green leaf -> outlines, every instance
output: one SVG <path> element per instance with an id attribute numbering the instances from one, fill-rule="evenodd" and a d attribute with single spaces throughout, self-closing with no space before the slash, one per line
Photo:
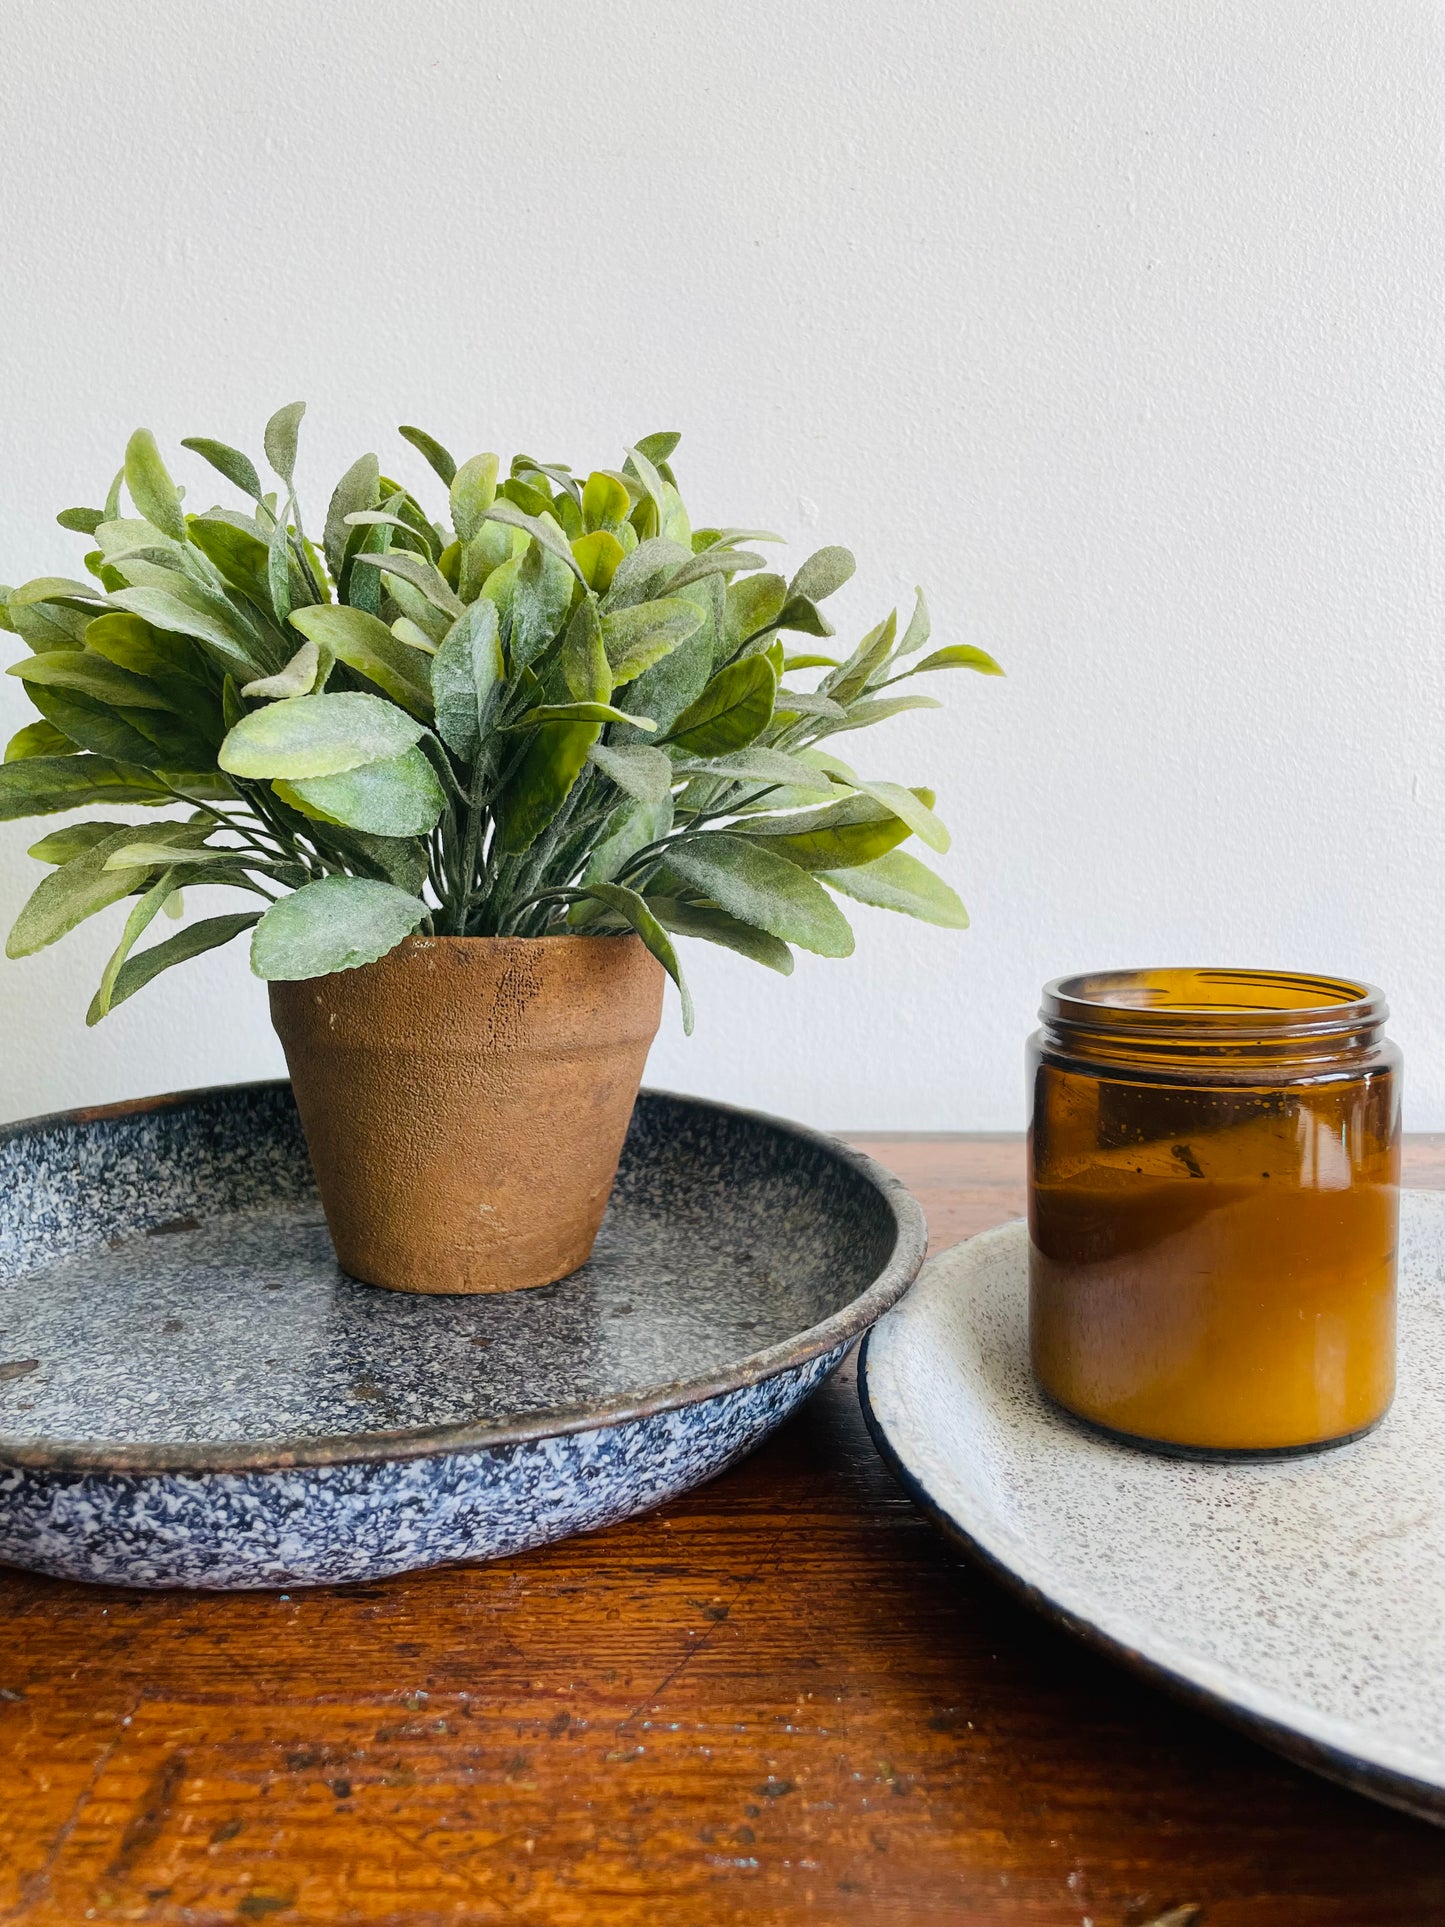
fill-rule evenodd
<path id="1" fill-rule="evenodd" d="M 837 872 L 820 872 L 820 879 L 832 888 L 858 901 L 902 913 L 946 928 L 967 928 L 969 920 L 964 905 L 951 887 L 920 861 L 903 850 L 894 850 L 866 865 Z"/>
<path id="2" fill-rule="evenodd" d="M 840 546 L 830 546 L 818 550 L 801 565 L 788 588 L 788 598 L 801 597 L 815 604 L 831 595 L 852 577 L 856 568 L 855 559 L 849 550 Z"/>
<path id="3" fill-rule="evenodd" d="M 282 670 L 273 676 L 252 681 L 243 686 L 241 694 L 249 699 L 280 700 L 309 694 L 315 686 L 321 666 L 320 651 L 314 641 L 306 640 Z"/>
<path id="4" fill-rule="evenodd" d="M 289 502 L 272 527 L 267 549 L 267 579 L 269 604 L 278 624 L 285 624 L 293 608 L 292 579 L 292 555 L 288 519 L 293 505 Z"/>
<path id="5" fill-rule="evenodd" d="M 726 652 L 731 656 L 748 640 L 771 629 L 782 611 L 787 595 L 786 585 L 780 574 L 766 573 L 746 577 L 729 585 L 726 594 Z"/>
<path id="6" fill-rule="evenodd" d="M 508 731 L 513 732 L 542 725 L 571 722 L 602 723 L 616 722 L 651 731 L 657 727 L 651 719 L 623 711 L 607 703 L 587 701 L 538 705 L 528 710 L 514 722 L 505 726 Z"/>
<path id="7" fill-rule="evenodd" d="M 353 557 L 353 567 L 374 567 L 415 587 L 441 613 L 453 621 L 462 614 L 464 606 L 434 564 L 413 552 L 393 549 L 378 553 L 362 552 Z"/>
<path id="8" fill-rule="evenodd" d="M 691 541 L 692 552 L 699 553 L 720 546 L 736 546 L 741 543 L 756 542 L 783 543 L 785 538 L 771 531 L 759 529 L 727 528 L 723 529 L 702 529 L 694 532 Z"/>
<path id="9" fill-rule="evenodd" d="M 226 671 L 245 680 L 258 669 L 264 672 L 272 666 L 258 660 L 254 642 L 235 616 L 226 617 L 186 598 L 179 577 L 176 588 L 133 587 L 117 591 L 110 598 L 115 605 L 140 616 L 160 629 L 193 637 L 207 643 Z"/>
<path id="10" fill-rule="evenodd" d="M 386 510 L 370 508 L 353 511 L 345 518 L 348 529 L 383 527 L 394 529 L 408 538 L 408 546 L 405 552 L 412 553 L 409 544 L 419 539 L 412 522 Z M 428 543 L 425 553 L 429 558 L 435 560 L 442 553 L 435 543 Z"/>
<path id="11" fill-rule="evenodd" d="M 647 745 L 607 746 L 596 742 L 589 752 L 589 760 L 628 796 L 642 803 L 658 803 L 669 794 L 674 780 L 673 764 L 664 751 Z"/>
<path id="12" fill-rule="evenodd" d="M 56 604 L 27 605 L 16 600 L 15 591 L 10 591 L 6 603 L 6 626 L 21 637 L 33 652 L 42 653 L 80 647 L 91 612 Z"/>
<path id="13" fill-rule="evenodd" d="M 864 691 L 872 677 L 887 661 L 892 651 L 896 634 L 896 610 L 864 637 L 842 667 L 826 678 L 820 691 L 845 706 Z"/>
<path id="14" fill-rule="evenodd" d="M 524 549 L 531 544 L 517 532 L 493 523 L 484 523 L 478 534 L 461 546 L 457 588 L 462 602 L 471 604 L 490 577 L 513 559 L 514 538 Z M 571 576 L 564 576 L 569 599 L 571 591 Z M 515 582 L 517 570 L 513 567 L 511 580 Z"/>
<path id="15" fill-rule="evenodd" d="M 185 860 L 186 865 L 224 862 L 234 865 L 242 854 L 234 848 L 204 848 L 205 839 L 219 827 L 213 821 L 160 823 L 150 828 L 134 827 L 130 838 L 109 849 L 104 865 L 107 870 L 162 869 Z"/>
<path id="16" fill-rule="evenodd" d="M 915 607 L 902 640 L 898 647 L 897 654 L 902 657 L 913 653 L 928 641 L 931 631 L 931 625 L 929 611 L 921 588 L 915 588 Z"/>
<path id="17" fill-rule="evenodd" d="M 666 535 L 668 531 L 666 526 L 669 506 L 666 491 L 667 485 L 648 455 L 639 448 L 633 447 L 627 450 L 629 462 L 656 510 L 658 532 Z"/>
<path id="18" fill-rule="evenodd" d="M 137 675 L 147 677 L 171 690 L 174 707 L 190 708 L 193 689 L 209 688 L 208 679 L 199 647 L 186 637 L 158 630 L 134 614 L 116 611 L 98 617 L 86 627 L 84 648 Z M 187 686 L 177 692 L 177 680 Z"/>
<path id="19" fill-rule="evenodd" d="M 107 855 L 135 836 L 133 827 L 123 825 L 47 874 L 22 909 L 7 939 L 6 954 L 14 959 L 34 953 L 59 939 L 84 920 L 144 886 L 152 871 L 147 867 L 111 872 L 104 867 Z"/>
<path id="20" fill-rule="evenodd" d="M 700 698 L 713 672 L 718 624 L 725 606 L 721 578 L 713 577 L 684 589 L 680 599 L 702 610 L 705 618 L 694 632 L 635 679 L 629 688 L 628 707 L 654 718 L 665 731 Z"/>
<path id="21" fill-rule="evenodd" d="M 642 542 L 624 558 L 613 577 L 607 595 L 607 608 L 617 609 L 650 599 L 689 558 L 689 551 L 665 538 L 654 537 Z"/>
<path id="22" fill-rule="evenodd" d="M 99 755 L 71 754 L 33 757 L 0 764 L 0 822 L 101 804 L 122 806 L 137 803 L 173 803 L 174 796 L 142 768 Z"/>
<path id="23" fill-rule="evenodd" d="M 138 516 L 109 518 L 96 529 L 94 539 L 106 561 L 119 563 L 131 554 L 154 555 L 170 562 L 174 569 L 181 570 L 185 544 L 164 535 L 153 523 Z"/>
<path id="24" fill-rule="evenodd" d="M 486 510 L 484 518 L 526 531 L 536 542 L 568 567 L 585 588 L 589 587 L 565 534 L 551 517 L 528 515 L 507 500 L 497 500 Z"/>
<path id="25" fill-rule="evenodd" d="M 432 692 L 427 658 L 394 636 L 386 624 L 366 611 L 342 604 L 323 604 L 293 611 L 290 624 L 311 642 L 327 649 L 335 657 L 379 687 L 393 701 L 424 721 L 432 716 Z"/>
<path id="26" fill-rule="evenodd" d="M 444 614 L 425 596 L 409 582 L 389 574 L 385 577 L 386 589 L 393 601 L 409 621 L 419 628 L 433 648 L 439 646 L 456 618 Z"/>
<path id="27" fill-rule="evenodd" d="M 153 434 L 147 429 L 137 429 L 130 438 L 125 456 L 125 481 L 133 501 L 143 517 L 163 534 L 180 543 L 187 541 L 187 527 L 178 491 L 164 464 Z"/>
<path id="28" fill-rule="evenodd" d="M 470 458 L 457 472 L 450 484 L 450 505 L 457 539 L 465 545 L 477 537 L 495 501 L 499 463 L 496 454 L 488 452 Z M 501 522 L 508 518 L 498 517 Z"/>
<path id="29" fill-rule="evenodd" d="M 447 801 L 436 773 L 422 749 L 416 745 L 398 757 L 366 765 L 334 775 L 294 781 L 284 786 L 326 819 L 372 835 L 390 837 L 422 836 L 430 832 L 440 817 Z"/>
<path id="30" fill-rule="evenodd" d="M 497 492 L 502 499 L 510 502 L 524 513 L 534 516 L 550 513 L 552 508 L 552 495 L 549 481 L 545 476 L 531 471 L 521 472 L 515 459 L 511 474 Z"/>
<path id="31" fill-rule="evenodd" d="M 65 825 L 51 832 L 31 846 L 27 853 L 36 860 L 58 866 L 87 851 L 103 840 L 113 838 L 118 827 L 113 820 L 101 821 L 87 821 Z M 135 826 L 137 836 L 142 833 L 139 826 Z"/>
<path id="32" fill-rule="evenodd" d="M 399 617 L 389 625 L 392 635 L 408 647 L 428 657 L 434 657 L 440 644 L 408 617 Z"/>
<path id="33" fill-rule="evenodd" d="M 826 638 L 836 633 L 833 626 L 810 599 L 800 596 L 789 595 L 775 621 L 776 628 Z"/>
<path id="34" fill-rule="evenodd" d="M 41 757 L 66 756 L 76 753 L 78 747 L 50 722 L 43 720 L 24 726 L 11 737 L 6 749 L 4 761 L 8 763 Z"/>
<path id="35" fill-rule="evenodd" d="M 698 756 L 718 755 L 740 749 L 756 738 L 771 720 L 778 684 L 773 666 L 764 656 L 754 655 L 729 665 L 714 675 L 697 700 L 678 717 L 666 739 L 676 747 Z"/>
<path id="36" fill-rule="evenodd" d="M 312 883 L 272 904 L 256 925 L 251 944 L 251 966 L 256 975 L 270 981 L 305 980 L 365 965 L 389 953 L 430 914 L 426 902 L 391 885 L 355 877 L 331 876 Z"/>
<path id="37" fill-rule="evenodd" d="M 409 492 L 383 476 L 378 485 L 388 492 L 388 498 L 380 505 L 386 513 L 395 515 L 403 524 L 412 538 L 422 544 L 422 553 L 434 561 L 440 557 L 444 545 L 442 537 L 422 507 Z"/>
<path id="38" fill-rule="evenodd" d="M 367 694 L 349 692 L 306 696 L 272 704 L 247 714 L 228 734 L 220 750 L 220 767 L 240 777 L 296 780 L 331 775 L 401 755 L 421 738 L 423 725 L 395 705 Z"/>
<path id="39" fill-rule="evenodd" d="M 354 532 L 347 522 L 347 516 L 376 508 L 379 490 L 379 470 L 376 455 L 367 453 L 358 458 L 341 477 L 330 500 L 324 525 L 323 546 L 328 568 L 339 597 L 344 591 L 343 579 L 349 546 L 353 545 Z M 354 537 L 354 546 L 359 547 L 363 536 Z"/>
<path id="40" fill-rule="evenodd" d="M 503 688 L 504 671 L 496 606 L 484 598 L 470 605 L 439 646 L 429 668 L 438 732 L 449 748 L 465 763 L 474 762 L 491 725 L 493 710 Z"/>
<path id="41" fill-rule="evenodd" d="M 606 471 L 597 471 L 590 474 L 583 489 L 581 505 L 584 527 L 588 533 L 613 530 L 626 520 L 631 510 L 631 496 L 624 482 L 617 476 Z"/>
<path id="42" fill-rule="evenodd" d="M 665 930 L 638 893 L 624 886 L 608 882 L 599 882 L 588 887 L 588 895 L 628 923 L 672 978 L 680 994 L 685 1035 L 691 1035 L 694 1024 L 694 1008 L 675 949 Z"/>
<path id="43" fill-rule="evenodd" d="M 603 639 L 603 627 L 594 595 L 588 594 L 581 599 L 566 632 L 560 659 L 560 664 L 564 681 L 573 698 L 580 702 L 607 704 L 613 689 L 613 677 Z"/>
<path id="44" fill-rule="evenodd" d="M 641 438 L 635 446 L 651 463 L 658 464 L 667 462 L 681 441 L 681 432 L 667 431 L 658 431 Z"/>
<path id="45" fill-rule="evenodd" d="M 426 842 L 418 838 L 397 838 L 375 837 L 333 825 L 328 831 L 328 838 L 344 855 L 346 861 L 359 867 L 364 864 L 380 872 L 382 878 L 409 894 L 421 896 L 427 882 L 429 868 Z"/>
<path id="46" fill-rule="evenodd" d="M 140 727 L 140 719 L 147 714 L 158 719 L 161 712 L 116 708 L 104 699 L 89 696 L 77 690 L 37 684 L 30 688 L 31 699 L 45 718 L 71 741 L 100 756 L 145 768 L 156 768 L 162 761 L 153 738 Z M 25 764 L 0 766 L 24 768 Z"/>
<path id="47" fill-rule="evenodd" d="M 253 911 L 219 916 L 197 922 L 138 955 L 131 955 L 116 973 L 109 995 L 109 1009 L 113 1010 L 166 969 L 229 942 L 258 923 L 262 912 Z"/>
<path id="48" fill-rule="evenodd" d="M 494 812 L 497 819 L 502 850 L 508 854 L 522 854 L 555 819 L 588 761 L 588 754 L 601 732 L 597 722 L 576 721 L 549 723 L 537 729 L 524 750 L 518 767 L 496 801 Z"/>
<path id="49" fill-rule="evenodd" d="M 513 459 L 511 470 L 512 476 L 524 476 L 530 473 L 538 476 L 556 490 L 562 491 L 562 495 L 557 498 L 558 506 L 564 497 L 572 499 L 574 506 L 580 505 L 581 490 L 568 465 L 539 462 L 526 454 L 518 454 Z"/>
<path id="50" fill-rule="evenodd" d="M 111 1008 L 116 979 L 135 944 L 154 918 L 175 894 L 178 871 L 173 868 L 166 870 L 140 897 L 128 916 L 120 941 L 104 969 L 100 983 L 87 1013 L 86 1024 L 91 1027 L 107 1014 Z"/>
<path id="51" fill-rule="evenodd" d="M 834 870 L 867 863 L 891 850 L 912 833 L 909 825 L 895 812 L 872 796 L 855 796 L 818 810 L 752 819 L 747 826 L 747 835 L 767 839 L 767 847 L 809 871 Z M 931 793 L 923 792 L 923 798 L 932 803 Z"/>
<path id="52" fill-rule="evenodd" d="M 181 446 L 197 453 L 249 498 L 259 503 L 262 499 L 263 493 L 258 474 L 250 459 L 241 452 L 219 441 L 202 437 L 191 437 L 182 439 Z"/>
<path id="53" fill-rule="evenodd" d="M 712 942 L 735 951 L 786 976 L 794 972 L 794 959 L 789 947 L 767 932 L 739 920 L 712 906 L 690 903 L 681 899 L 649 895 L 646 901 L 660 922 L 671 932 Z"/>
<path id="54" fill-rule="evenodd" d="M 572 552 L 587 586 L 599 595 L 608 591 L 620 566 L 625 558 L 625 552 L 615 535 L 606 530 L 597 530 L 574 539 L 571 545 Z"/>
<path id="55" fill-rule="evenodd" d="M 785 654 L 783 665 L 784 673 L 818 667 L 836 668 L 840 666 L 837 658 L 815 653 Z"/>
<path id="56" fill-rule="evenodd" d="M 610 814 L 604 826 L 604 833 L 593 849 L 583 873 L 583 884 L 611 881 L 628 862 L 644 848 L 664 838 L 673 826 L 673 803 L 670 792 L 653 804 L 629 801 Z"/>
<path id="57" fill-rule="evenodd" d="M 926 845 L 942 854 L 950 847 L 951 838 L 947 829 L 931 808 L 933 797 L 930 791 L 915 791 L 889 781 L 871 781 L 854 777 L 852 781 L 856 789 L 881 803 L 895 815 L 901 818 Z"/>
<path id="58" fill-rule="evenodd" d="M 727 913 L 782 940 L 825 956 L 851 955 L 854 939 L 850 927 L 824 890 L 805 871 L 746 837 L 720 832 L 708 832 L 679 839 L 667 848 L 667 869 Z"/>
<path id="59" fill-rule="evenodd" d="M 171 706 L 151 679 L 128 672 L 103 656 L 83 649 L 46 652 L 43 656 L 23 658 L 5 671 L 21 680 L 32 690 L 37 684 L 75 691 L 120 708 L 146 708 L 164 710 Z"/>
<path id="60" fill-rule="evenodd" d="M 936 698 L 917 695 L 907 695 L 896 697 L 869 697 L 856 700 L 848 706 L 843 720 L 832 733 L 868 727 L 902 713 L 920 709 L 937 709 L 943 706 Z"/>
<path id="61" fill-rule="evenodd" d="M 1001 676 L 1005 673 L 995 659 L 982 650 L 968 645 L 952 645 L 935 652 L 904 673 L 912 675 L 948 668 L 967 668 L 986 675 Z"/>
<path id="62" fill-rule="evenodd" d="M 9 606 L 12 611 L 35 604 L 64 601 L 67 605 L 77 601 L 83 605 L 83 613 L 99 613 L 98 609 L 92 610 L 89 605 L 96 604 L 103 607 L 104 598 L 94 585 L 62 577 L 44 577 L 34 579 L 12 590 L 8 598 Z"/>
<path id="63" fill-rule="evenodd" d="M 59 512 L 56 518 L 58 525 L 71 531 L 92 535 L 105 519 L 104 511 L 80 507 L 74 507 Z"/>
<path id="64" fill-rule="evenodd" d="M 789 689 L 779 689 L 776 706 L 779 715 L 800 716 L 810 716 L 825 720 L 841 722 L 847 714 L 843 707 L 829 697 L 817 692 L 801 692 Z"/>
<path id="65" fill-rule="evenodd" d="M 219 707 L 211 693 L 192 683 L 171 678 L 166 686 L 129 671 L 101 655 L 88 649 L 50 652 L 14 665 L 10 672 L 23 678 L 34 705 L 74 743 L 150 767 L 208 766 L 222 732 Z"/>
<path id="66" fill-rule="evenodd" d="M 219 571 L 227 583 L 264 609 L 269 609 L 271 602 L 269 548 L 252 528 L 240 526 L 238 521 L 214 515 L 187 517 L 188 530 L 193 543 Z"/>
<path id="67" fill-rule="evenodd" d="M 700 552 L 683 565 L 667 582 L 668 593 L 673 593 L 690 584 L 712 575 L 727 576 L 743 571 L 763 568 L 763 557 L 727 547 Z"/>
<path id="68" fill-rule="evenodd" d="M 445 486 L 450 486 L 457 472 L 457 464 L 449 452 L 438 441 L 423 430 L 413 426 L 401 425 L 397 431 L 405 440 L 420 452 Z"/>
<path id="69" fill-rule="evenodd" d="M 677 597 L 667 597 L 609 611 L 602 617 L 602 638 L 616 686 L 630 682 L 695 633 L 705 620 L 705 611 L 692 602 Z"/>
<path id="70" fill-rule="evenodd" d="M 730 783 L 765 784 L 807 789 L 817 794 L 832 795 L 837 787 L 827 773 L 785 752 L 756 744 L 737 752 L 710 758 L 685 757 L 677 760 L 676 767 L 680 773 L 714 778 Z"/>
<path id="71" fill-rule="evenodd" d="M 294 402 L 279 409 L 266 424 L 263 441 L 266 457 L 274 470 L 290 488 L 293 484 L 295 463 L 300 423 L 306 408 L 305 402 Z"/>
<path id="72" fill-rule="evenodd" d="M 509 639 L 510 661 L 513 672 L 534 662 L 547 651 L 566 620 L 573 591 L 571 574 L 562 568 L 554 552 L 532 542 L 520 558 L 510 601 L 511 622 Z"/>

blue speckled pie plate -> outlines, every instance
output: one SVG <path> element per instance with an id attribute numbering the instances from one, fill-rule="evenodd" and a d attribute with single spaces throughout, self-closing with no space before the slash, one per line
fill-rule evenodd
<path id="1" fill-rule="evenodd" d="M 1267 1462 L 1196 1462 L 1135 1450 L 1073 1424 L 1037 1392 L 1027 1364 L 1027 1227 L 1008 1224 L 933 1258 L 910 1295 L 869 1334 L 858 1378 L 866 1419 L 885 1457 L 923 1508 L 1027 1602 L 1125 1663 L 1299 1762 L 1381 1800 L 1445 1825 L 1445 1194 L 1404 1192 L 1401 1203 L 1399 1258 L 1399 1381 L 1394 1406 L 1373 1433 L 1328 1452 Z"/>
<path id="2" fill-rule="evenodd" d="M 762 1439 L 838 1364 L 851 1342 L 909 1287 L 926 1248 L 922 1212 L 900 1184 L 866 1157 L 812 1131 L 703 1100 L 644 1092 L 635 1111 L 612 1203 L 591 1261 L 558 1285 L 499 1297 L 433 1298 L 387 1292 L 349 1279 L 334 1261 L 288 1084 L 268 1082 L 29 1121 L 0 1130 L 0 1561 L 64 1577 L 145 1587 L 256 1588 L 356 1581 L 459 1560 L 499 1557 L 633 1515 L 713 1475 Z"/>

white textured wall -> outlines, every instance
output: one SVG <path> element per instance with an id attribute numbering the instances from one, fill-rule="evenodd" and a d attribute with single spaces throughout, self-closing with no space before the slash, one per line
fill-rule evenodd
<path id="1" fill-rule="evenodd" d="M 308 397 L 301 477 L 313 501 L 365 446 L 418 470 L 390 429 L 412 419 L 454 445 L 604 464 L 641 431 L 681 428 L 680 478 L 697 513 L 855 546 L 861 569 L 837 603 L 854 631 L 924 582 L 940 640 L 977 640 L 1006 661 L 1009 681 L 948 680 L 948 713 L 904 718 L 869 741 L 867 767 L 935 786 L 957 839 L 946 867 L 976 919 L 962 937 L 861 910 L 853 962 L 803 961 L 791 982 L 690 945 L 700 1029 L 688 1044 L 670 1015 L 651 1076 L 834 1125 L 937 1128 L 1012 1126 L 1021 1120 L 1020 1046 L 1047 975 L 1133 961 L 1243 961 L 1362 973 L 1387 985 L 1409 1062 L 1410 1122 L 1445 1126 L 1445 1007 L 1439 971 L 1445 862 L 1445 490 L 1444 12 L 1428 1 L 1032 0 L 688 4 L 417 0 L 386 10 L 327 0 L 51 4 L 6 9 L 0 507 L 0 578 L 77 569 L 79 546 L 50 515 L 103 489 L 133 425 L 259 444 L 261 422 L 280 401 Z M 39 958 L 0 966 L 0 1116 L 275 1071 L 280 1057 L 239 949 L 167 977 L 91 1034 L 82 1021 L 111 927 L 99 922 Z M 7 925 L 35 878 L 24 826 L 0 827 L 0 921 Z M 0 728 L 26 713 L 7 682 Z"/>

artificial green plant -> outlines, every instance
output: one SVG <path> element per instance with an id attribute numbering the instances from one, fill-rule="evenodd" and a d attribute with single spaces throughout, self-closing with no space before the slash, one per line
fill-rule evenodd
<path id="1" fill-rule="evenodd" d="M 911 834 L 939 852 L 949 845 L 929 791 L 859 775 L 834 740 L 934 699 L 897 686 L 920 673 L 957 667 L 999 673 L 983 651 L 959 645 L 924 653 L 930 626 L 922 594 L 902 635 L 892 613 L 842 659 L 813 646 L 834 633 L 819 605 L 854 572 L 846 549 L 821 548 L 786 581 L 750 545 L 779 539 L 759 530 L 692 527 L 670 464 L 676 434 L 646 436 L 617 468 L 575 478 L 566 466 L 480 454 L 460 464 L 420 429 L 400 430 L 448 492 L 446 523 L 365 454 L 338 481 L 319 532 L 304 525 L 293 480 L 302 403 L 273 415 L 263 445 L 281 487 L 269 491 L 246 455 L 208 438 L 184 442 L 236 487 L 245 505 L 189 514 L 149 431 L 136 431 L 102 508 L 66 509 L 57 520 L 88 538 L 87 580 L 45 577 L 0 594 L 4 622 L 30 650 L 12 667 L 41 716 L 12 738 L 0 774 L 0 820 L 112 805 L 184 806 L 184 814 L 142 821 L 78 820 L 50 832 L 30 852 L 52 867 L 21 911 L 6 945 L 11 957 L 32 954 L 115 902 L 132 904 L 89 1011 L 93 1023 L 167 967 L 250 930 L 252 967 L 262 978 L 308 978 L 377 960 L 408 935 L 521 937 L 635 931 L 674 977 L 692 1016 L 672 937 L 702 937 L 788 973 L 794 946 L 837 957 L 854 947 L 837 895 L 956 927 L 967 921 L 955 892 L 899 845 Z M 137 948 L 151 921 L 192 885 L 228 885 L 261 902 Z"/>

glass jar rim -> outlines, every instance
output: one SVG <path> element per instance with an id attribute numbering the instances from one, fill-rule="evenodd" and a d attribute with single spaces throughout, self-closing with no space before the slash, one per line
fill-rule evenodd
<path id="1" fill-rule="evenodd" d="M 1389 1015 L 1383 990 L 1365 981 L 1304 972 L 1216 967 L 1162 967 L 1091 972 L 1054 979 L 1045 986 L 1039 1017 L 1044 1023 L 1137 1039 L 1213 1041 L 1219 1043 L 1332 1037 L 1379 1029 Z"/>

